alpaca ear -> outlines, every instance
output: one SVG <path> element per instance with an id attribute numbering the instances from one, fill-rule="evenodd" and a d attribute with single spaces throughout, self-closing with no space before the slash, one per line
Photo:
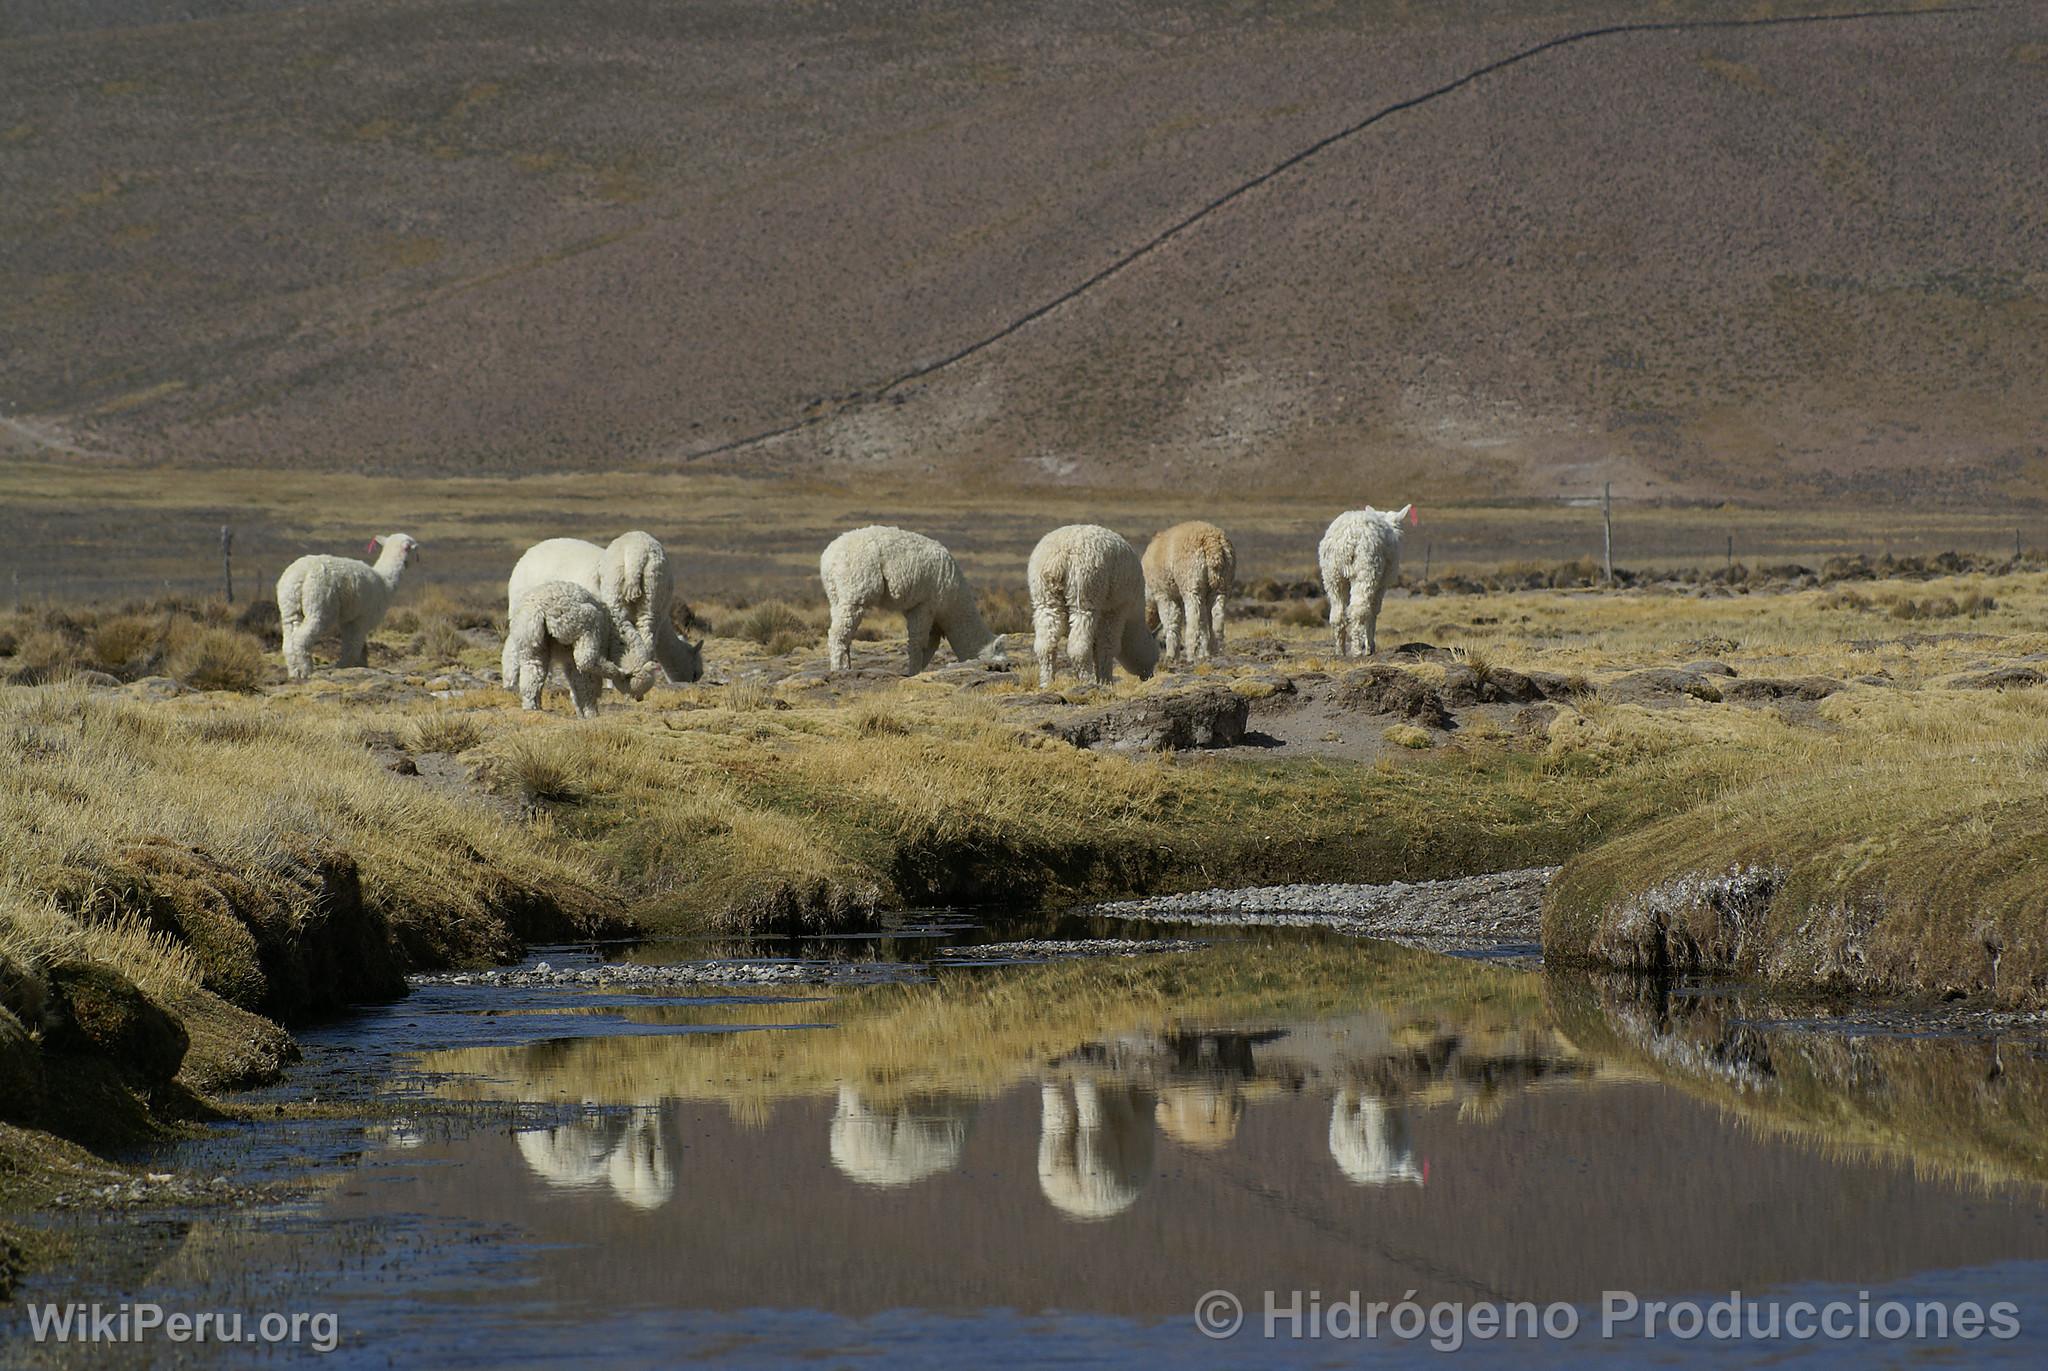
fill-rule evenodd
<path id="1" fill-rule="evenodd" d="M 1412 526 L 1418 526 L 1419 518 L 1412 503 L 1395 512 L 1393 519 L 1397 525 L 1404 522 Z"/>
<path id="2" fill-rule="evenodd" d="M 376 554 L 382 539 L 374 537 L 366 543 L 366 552 L 372 555 Z"/>

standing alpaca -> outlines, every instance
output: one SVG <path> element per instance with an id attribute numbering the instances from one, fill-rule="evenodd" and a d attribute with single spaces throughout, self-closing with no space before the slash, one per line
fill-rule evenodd
<path id="1" fill-rule="evenodd" d="M 1411 517 L 1412 505 L 1386 513 L 1368 507 L 1341 514 L 1330 524 L 1319 545 L 1318 560 L 1339 656 L 1369 656 L 1377 651 L 1376 627 L 1382 599 L 1397 572 L 1403 522 Z"/>
<path id="2" fill-rule="evenodd" d="M 637 655 L 636 639 L 651 639 L 652 655 L 672 682 L 685 684 L 697 681 L 702 673 L 701 644 L 693 644 L 676 634 L 669 612 L 674 600 L 673 576 L 663 546 L 649 534 L 635 531 L 621 535 L 605 547 L 575 538 L 552 538 L 533 545 L 519 558 L 508 581 L 508 618 L 527 589 L 552 580 L 566 581 L 596 594 L 614 614 L 627 656 Z M 514 688 L 514 665 L 509 640 L 501 665 L 506 687 Z"/>
<path id="3" fill-rule="evenodd" d="M 1145 577 L 1138 553 L 1124 538 L 1105 527 L 1073 524 L 1047 533 L 1030 556 L 1027 572 L 1034 619 L 1041 688 L 1051 687 L 1058 649 L 1063 641 L 1074 672 L 1085 682 L 1107 684 L 1117 663 L 1140 679 L 1151 677 L 1159 659 L 1160 646 L 1145 621 Z"/>
<path id="4" fill-rule="evenodd" d="M 606 678 L 635 700 L 642 698 L 660 673 L 660 667 L 648 657 L 645 642 L 639 643 L 623 664 L 618 659 L 622 640 L 613 613 L 593 593 L 578 585 L 560 580 L 544 582 L 525 591 L 514 610 L 508 630 L 505 653 L 508 686 L 519 694 L 524 709 L 536 710 L 551 668 L 560 667 L 579 717 L 595 717 L 602 683 Z"/>
<path id="5" fill-rule="evenodd" d="M 1233 545 L 1220 528 L 1205 521 L 1189 521 L 1172 526 L 1154 537 L 1143 555 L 1142 564 L 1147 593 L 1163 633 L 1163 656 L 1168 660 L 1212 657 L 1222 649 L 1226 599 L 1234 584 L 1235 558 Z"/>
<path id="6" fill-rule="evenodd" d="M 283 654 L 289 677 L 297 682 L 307 679 L 312 671 L 311 643 L 333 631 L 341 637 L 336 667 L 359 667 L 367 664 L 367 638 L 381 622 L 404 571 L 420 546 L 409 534 L 395 533 L 370 540 L 371 550 L 381 548 L 374 565 L 353 559 L 319 554 L 303 556 L 289 565 L 278 580 L 276 596 L 281 622 Z"/>
<path id="7" fill-rule="evenodd" d="M 951 645 L 957 659 L 1004 663 L 1000 638 L 989 630 L 978 609 L 973 591 L 950 552 L 935 540 L 897 527 L 871 526 L 843 533 L 829 544 L 820 557 L 820 574 L 832 613 L 828 638 L 831 670 L 851 669 L 851 641 L 865 613 L 878 607 L 902 612 L 908 631 L 906 676 L 923 671 L 942 638 Z"/>

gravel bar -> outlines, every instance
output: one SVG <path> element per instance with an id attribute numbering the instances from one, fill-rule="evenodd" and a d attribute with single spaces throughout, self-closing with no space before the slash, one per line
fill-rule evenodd
<path id="1" fill-rule="evenodd" d="M 1480 952 L 1533 949 L 1540 946 L 1542 897 L 1557 868 L 1547 867 L 1436 881 L 1371 884 L 1305 884 L 1202 891 L 1113 902 L 1097 906 L 1094 912 L 1110 917 L 1190 924 L 1321 927 L 1348 934 L 1410 943 L 1441 951 Z"/>
<path id="2" fill-rule="evenodd" d="M 1204 940 L 1169 938 L 1152 939 L 1025 940 L 970 946 L 947 947 L 939 951 L 940 958 L 951 961 L 991 961 L 1014 962 L 1089 957 L 1129 957 L 1155 954 L 1192 952 L 1210 945 Z"/>
<path id="3" fill-rule="evenodd" d="M 446 986 L 540 988 L 577 986 L 643 988 L 708 985 L 873 984 L 924 979 L 929 974 L 923 965 L 891 962 L 763 961 L 731 960 L 664 964 L 614 963 L 557 967 L 545 962 L 529 967 L 414 975 L 407 979 L 412 986 Z"/>

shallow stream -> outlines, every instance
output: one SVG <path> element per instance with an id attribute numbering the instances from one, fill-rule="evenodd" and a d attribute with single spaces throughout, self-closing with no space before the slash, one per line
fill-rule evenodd
<path id="1" fill-rule="evenodd" d="M 974 954 L 995 935 L 937 916 L 887 937 L 545 950 L 532 959 L 560 970 L 609 959 L 656 965 L 714 956 L 862 965 L 852 983 L 754 988 L 440 984 L 301 1036 L 306 1062 L 250 1103 L 286 1113 L 222 1127 L 150 1159 L 155 1166 L 286 1185 L 289 1198 L 256 1207 L 122 1216 L 156 1244 L 124 1294 L 172 1308 L 331 1311 L 340 1337 L 325 1365 L 667 1364 L 1228 1366 L 1433 1361 L 1442 1330 L 1353 1342 L 1342 1304 L 1555 1305 L 1577 1321 L 1573 1338 L 1459 1336 L 1466 1359 L 1575 1366 L 1589 1359 L 1882 1364 L 1933 1357 L 2041 1364 L 2048 1342 L 2048 1054 L 2041 1039 L 1838 1028 L 1808 1005 L 1795 1014 L 1737 990 L 1671 992 L 1320 934 L 1057 921 L 1036 936 L 1206 938 L 1200 951 L 1037 961 Z M 1708 1305 L 1738 1291 L 1779 1311 L 1798 1301 L 2014 1304 L 2017 1337 L 1750 1339 L 1599 1334 L 1606 1292 Z M 109 1298 L 76 1271 L 43 1278 L 16 1302 Z M 62 1361 L 0 1320 L 0 1360 Z M 1204 1337 L 1194 1317 L 1228 1314 L 1222 1291 L 1246 1310 L 1234 1337 Z M 169 1360 L 159 1344 L 117 1359 Z"/>

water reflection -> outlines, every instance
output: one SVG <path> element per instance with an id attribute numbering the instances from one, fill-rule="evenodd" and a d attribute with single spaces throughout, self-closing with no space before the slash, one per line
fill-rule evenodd
<path id="1" fill-rule="evenodd" d="M 1083 1221 L 1103 1220 L 1121 1213 L 1135 1203 L 1152 1170 L 1155 1155 L 1151 1098 L 1138 1089 L 1081 1078 L 1066 1082 L 1047 1082 L 1042 1086 L 1038 1174 L 1043 1195 L 1062 1213 Z"/>
<path id="2" fill-rule="evenodd" d="M 534 1241 L 524 1267 L 560 1310 L 821 1308 L 864 1317 L 884 1310 L 1015 1308 L 1178 1318 L 1202 1289 L 1332 1289 L 1424 1297 L 1596 1301 L 1602 1289 L 1693 1293 L 1808 1281 L 1885 1282 L 1920 1271 L 2017 1258 L 2048 1260 L 2048 1067 L 2037 1050 L 1957 1041 L 1864 1040 L 1770 1029 L 1768 1005 L 1550 977 L 1390 948 L 1271 943 L 1182 957 L 1041 966 L 788 998 L 634 1007 L 632 1036 L 593 1036 L 427 1053 L 401 1083 L 452 1102 L 451 1117 L 492 1120 L 492 1106 L 567 1108 L 549 1125 L 430 1130 L 423 1145 L 380 1153 L 411 1214 L 503 1215 Z M 331 1202 L 339 1219 L 396 1212 L 393 1187 L 356 1186 Z"/>
<path id="3" fill-rule="evenodd" d="M 974 1101 L 952 1097 L 918 1097 L 885 1109 L 871 1106 L 856 1087 L 841 1085 L 829 1133 L 829 1154 L 833 1165 L 844 1175 L 862 1184 L 882 1188 L 908 1186 L 959 1166 L 975 1111 Z"/>
<path id="4" fill-rule="evenodd" d="M 1405 1108 L 1351 1088 L 1339 1091 L 1333 1102 L 1328 1135 L 1329 1151 L 1341 1170 L 1355 1185 L 1382 1186 L 1407 1183 L 1423 1185 L 1427 1178 L 1427 1166 L 1417 1164 Z"/>
<path id="5" fill-rule="evenodd" d="M 615 1111 L 594 1111 L 577 1120 L 555 1125 L 515 1130 L 513 1140 L 528 1168 L 551 1188 L 574 1191 L 604 1186 L 618 1199 L 635 1208 L 648 1211 L 666 1204 L 675 1194 L 675 1175 L 661 1131 L 660 1110 L 643 1106 L 621 1114 Z"/>

